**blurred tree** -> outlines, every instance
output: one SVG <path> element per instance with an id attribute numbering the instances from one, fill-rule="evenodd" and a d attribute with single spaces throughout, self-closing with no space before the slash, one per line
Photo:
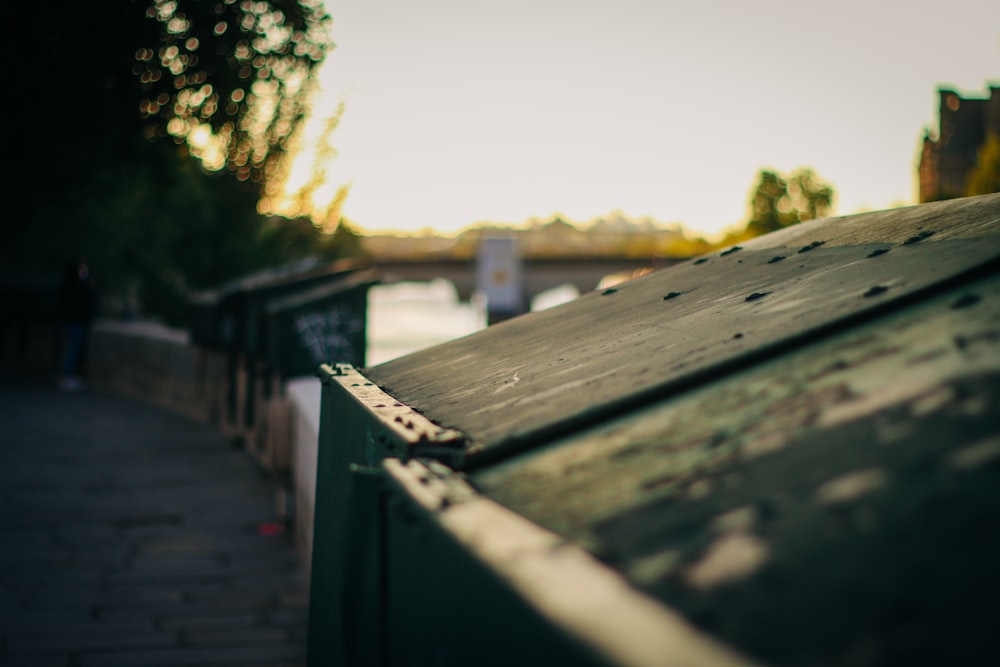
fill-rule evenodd
<path id="1" fill-rule="evenodd" d="M 293 161 L 283 159 L 269 176 L 260 206 L 261 210 L 291 218 L 305 216 L 313 217 L 325 230 L 332 230 L 339 222 L 341 209 L 350 189 L 349 185 L 340 186 L 325 207 L 318 200 L 328 181 L 328 168 L 338 154 L 332 142 L 332 135 L 339 125 L 345 106 L 342 101 L 331 114 L 325 118 L 318 136 L 310 139 L 308 146 L 303 145 L 303 139 L 298 131 L 291 139 L 297 156 L 308 159 L 311 164 L 309 176 L 294 192 L 289 192 L 286 186 L 291 177 Z"/>
<path id="2" fill-rule="evenodd" d="M 833 206 L 834 194 L 833 187 L 822 181 L 812 169 L 803 167 L 795 170 L 788 179 L 789 187 L 789 196 L 793 212 L 797 217 L 797 222 L 828 216 Z"/>
<path id="3" fill-rule="evenodd" d="M 759 171 L 756 184 L 751 192 L 750 201 L 750 217 L 743 236 L 748 237 L 762 235 L 799 222 L 828 215 L 832 209 L 834 198 L 834 190 L 830 185 L 822 181 L 811 168 L 798 168 L 787 177 L 783 177 L 776 171 L 765 169 Z"/>
<path id="4" fill-rule="evenodd" d="M 755 235 L 762 235 L 778 229 L 790 223 L 787 214 L 788 187 L 787 182 L 774 171 L 766 170 L 760 170 L 758 180 L 751 195 L 750 204 L 751 216 L 746 228 Z"/>
<path id="5" fill-rule="evenodd" d="M 196 0 L 148 0 L 144 18 L 159 24 L 156 40 L 143 39 L 137 46 L 130 72 L 138 81 L 138 108 L 146 138 L 169 136 L 185 144 L 211 168 L 228 167 L 241 180 L 265 183 L 285 154 L 290 139 L 305 114 L 313 83 L 312 70 L 321 62 L 330 43 L 328 31 L 329 19 L 320 0 L 269 0 L 200 2 Z"/>
<path id="6" fill-rule="evenodd" d="M 967 179 L 966 195 L 970 196 L 1000 192 L 1000 135 L 992 133 L 987 136 L 985 141 L 978 151 L 976 163 L 970 172 Z"/>
<path id="7" fill-rule="evenodd" d="M 65 257 L 85 253 L 101 278 L 104 291 L 137 294 L 151 310 L 176 313 L 187 288 L 208 286 L 307 251 L 295 243 L 268 247 L 267 229 L 256 208 L 271 174 L 277 172 L 301 121 L 311 92 L 311 74 L 331 45 L 327 31 L 329 20 L 319 0 L 273 0 L 201 2 L 197 0 L 122 0 L 97 6 L 59 1 L 52 3 L 16 2 L 5 8 L 17 67 L 8 68 L 9 102 L 2 107 L 3 149 L 9 160 L 1 194 L 5 213 L 0 255 L 5 268 L 59 267 Z"/>
<path id="8" fill-rule="evenodd" d="M 331 259 L 337 259 L 351 257 L 369 257 L 371 253 L 363 246 L 362 238 L 355 230 L 353 226 L 346 219 L 342 218 L 327 243 L 327 256 Z"/>

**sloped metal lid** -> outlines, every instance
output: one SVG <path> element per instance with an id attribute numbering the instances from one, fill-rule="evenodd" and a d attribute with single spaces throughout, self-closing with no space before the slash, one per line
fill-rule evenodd
<path id="1" fill-rule="evenodd" d="M 590 554 L 702 630 L 764 664 L 800 667 L 807 665 L 987 664 L 994 660 L 1000 612 L 994 603 L 1000 584 L 995 555 L 1000 552 L 1000 330 L 1000 271 L 971 279 L 885 316 L 840 330 L 829 337 L 550 442 L 466 475 L 477 492 Z"/>
<path id="2" fill-rule="evenodd" d="M 557 308 L 516 318 L 472 335 L 366 369 L 365 374 L 387 393 L 443 426 L 461 431 L 466 438 L 464 467 L 473 468 L 685 389 L 922 299 L 957 280 L 994 269 L 1000 257 L 1000 194 L 808 222 L 639 278 L 609 290 L 591 293 Z"/>

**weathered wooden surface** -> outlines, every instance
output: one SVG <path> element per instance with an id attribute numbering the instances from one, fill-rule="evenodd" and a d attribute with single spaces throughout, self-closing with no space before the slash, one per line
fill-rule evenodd
<path id="1" fill-rule="evenodd" d="M 397 399 L 468 437 L 465 468 L 474 469 L 565 433 L 604 421 L 623 411 L 685 391 L 720 376 L 917 301 L 973 275 L 994 269 L 1000 255 L 1000 194 L 807 223 L 754 240 L 738 250 L 731 249 L 645 276 L 602 293 L 592 293 L 566 305 L 500 324 L 471 336 L 367 369 L 366 375 Z"/>
<path id="2" fill-rule="evenodd" d="M 762 661 L 782 665 L 986 664 L 996 657 L 994 630 L 1000 622 L 995 603 L 1000 590 L 996 559 L 1000 551 L 1000 276 L 975 280 L 907 309 L 606 423 L 471 476 L 481 492 L 589 551 L 625 575 L 633 585 L 679 611 L 704 630 Z"/>

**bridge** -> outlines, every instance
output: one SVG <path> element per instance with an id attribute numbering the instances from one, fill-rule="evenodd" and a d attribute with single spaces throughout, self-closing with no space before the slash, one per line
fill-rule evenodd
<path id="1" fill-rule="evenodd" d="M 578 258 L 527 258 L 522 261 L 524 271 L 525 295 L 528 302 L 542 292 L 567 284 L 574 285 L 581 294 L 594 290 L 603 278 L 614 275 L 629 275 L 667 267 L 686 258 L 660 258 L 582 257 Z M 461 300 L 468 301 L 476 289 L 476 259 L 421 258 L 412 260 L 384 259 L 374 258 L 374 268 L 380 281 L 385 284 L 407 281 L 428 281 L 440 278 L 448 280 L 454 284 Z"/>

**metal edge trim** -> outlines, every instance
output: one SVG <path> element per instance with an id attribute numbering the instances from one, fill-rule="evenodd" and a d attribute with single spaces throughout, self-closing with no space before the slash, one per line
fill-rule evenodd
<path id="1" fill-rule="evenodd" d="M 336 383 L 383 426 L 402 442 L 409 446 L 411 455 L 416 455 L 418 451 L 431 451 L 439 449 L 452 454 L 466 443 L 465 435 L 457 430 L 437 425 L 415 409 L 403 403 L 384 391 L 350 364 L 322 364 L 318 373 L 323 384 Z"/>
<path id="2" fill-rule="evenodd" d="M 454 540 L 511 586 L 525 601 L 555 625 L 614 664 L 624 667 L 660 667 L 665 664 L 689 667 L 750 667 L 758 664 L 694 628 L 677 613 L 632 587 L 622 576 L 580 548 L 480 494 L 453 471 L 440 464 L 386 458 L 381 465 L 393 484 L 422 509 Z"/>

